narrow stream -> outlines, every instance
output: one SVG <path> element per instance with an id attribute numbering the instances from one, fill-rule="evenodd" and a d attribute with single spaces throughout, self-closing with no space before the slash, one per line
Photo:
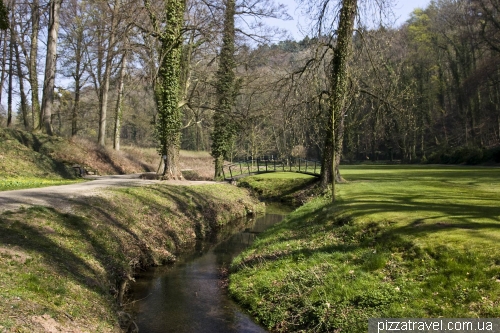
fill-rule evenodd
<path id="1" fill-rule="evenodd" d="M 176 264 L 154 268 L 139 275 L 131 290 L 130 299 L 137 300 L 127 309 L 134 315 L 140 333 L 189 332 L 267 332 L 247 315 L 229 298 L 225 289 L 221 287 L 220 268 L 231 264 L 232 259 L 253 242 L 257 234 L 263 231 L 272 225 L 282 220 L 288 210 L 276 207 L 267 209 L 266 214 L 249 221 L 239 221 L 225 228 L 212 240 L 197 243 L 194 251 L 180 257 Z"/>

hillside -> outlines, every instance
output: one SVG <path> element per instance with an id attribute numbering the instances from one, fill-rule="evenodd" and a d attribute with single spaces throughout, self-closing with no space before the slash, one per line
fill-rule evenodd
<path id="1" fill-rule="evenodd" d="M 102 148 L 83 139 L 66 139 L 58 137 L 53 137 L 43 134 L 35 134 L 18 130 L 0 128 L 0 177 L 31 177 L 54 178 L 74 178 L 74 172 L 71 167 L 75 164 L 84 165 L 97 170 L 101 174 L 118 174 L 148 172 L 154 170 L 155 154 L 145 154 L 143 150 L 130 148 L 126 151 L 117 152 L 107 148 Z"/>
<path id="2" fill-rule="evenodd" d="M 99 175 L 130 174 L 157 171 L 159 158 L 155 148 L 142 148 L 130 146 L 123 147 L 121 151 L 116 151 L 108 147 L 104 148 L 82 138 L 68 139 L 33 133 L 12 129 L 0 128 L 0 183 L 10 182 L 11 188 L 27 187 L 17 185 L 21 180 L 32 179 L 51 181 L 47 184 L 58 184 L 74 180 L 75 174 L 72 165 L 82 165 L 98 171 Z M 205 152 L 193 152 L 181 151 L 181 168 L 186 170 L 184 174 L 185 178 L 197 180 L 210 180 L 213 174 L 212 158 Z"/>

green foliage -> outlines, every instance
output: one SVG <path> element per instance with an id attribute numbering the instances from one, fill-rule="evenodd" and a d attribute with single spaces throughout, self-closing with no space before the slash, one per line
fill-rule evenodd
<path id="1" fill-rule="evenodd" d="M 431 21 L 429 17 L 423 9 L 417 8 L 413 12 L 409 21 L 408 30 L 411 40 L 417 44 L 425 45 L 431 42 L 433 36 L 432 35 L 430 29 L 430 25 Z"/>
<path id="2" fill-rule="evenodd" d="M 483 149 L 472 146 L 464 146 L 453 149 L 447 148 L 433 152 L 427 159 L 427 163 L 436 164 L 462 164 L 475 165 L 485 163 L 500 163 L 500 147 L 498 147 L 487 149 Z"/>
<path id="3" fill-rule="evenodd" d="M 178 105 L 179 98 L 180 66 L 182 50 L 181 34 L 181 29 L 183 25 L 184 13 L 184 1 L 180 0 L 175 1 L 167 1 L 165 9 L 166 14 L 165 31 L 159 32 L 160 36 L 161 48 L 159 57 L 160 61 L 158 73 L 155 83 L 155 97 L 158 113 L 155 131 L 155 136 L 159 143 L 158 151 L 162 155 L 168 155 L 170 146 L 177 150 L 180 148 L 180 136 L 182 124 L 182 115 Z"/>
<path id="4" fill-rule="evenodd" d="M 4 0 L 0 1 L 0 28 L 1 30 L 5 30 L 9 28 L 9 25 L 8 10 L 5 6 L 3 1 Z"/>
<path id="5" fill-rule="evenodd" d="M 265 326 L 274 331 L 329 332 L 340 330 L 347 332 L 366 332 L 368 318 L 379 317 L 496 317 L 500 314 L 499 253 L 498 245 L 500 208 L 495 203 L 500 200 L 500 170 L 496 168 L 372 166 L 342 167 L 342 173 L 349 183 L 339 185 L 338 202 L 334 205 L 326 198 L 318 197 L 291 213 L 286 220 L 274 226 L 259 237 L 252 247 L 236 258 L 232 265 L 230 293 L 250 311 Z"/>
<path id="6" fill-rule="evenodd" d="M 214 119 L 214 128 L 211 137 L 212 140 L 211 153 L 215 160 L 215 177 L 221 177 L 223 159 L 227 156 L 237 132 L 237 124 L 234 118 L 233 109 L 237 92 L 236 77 L 234 72 L 236 65 L 234 57 L 235 49 L 235 29 L 234 25 L 235 15 L 235 0 L 226 0 L 225 18 L 224 22 L 223 41 L 219 61 L 219 66 L 216 77 L 216 86 L 217 104 L 213 119 Z"/>

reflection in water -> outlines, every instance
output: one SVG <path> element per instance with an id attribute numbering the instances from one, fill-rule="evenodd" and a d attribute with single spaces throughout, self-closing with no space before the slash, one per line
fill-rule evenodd
<path id="1" fill-rule="evenodd" d="M 283 215 L 267 214 L 243 225 L 244 231 L 234 230 L 232 235 L 226 236 L 232 232 L 225 229 L 217 235 L 218 240 L 214 240 L 210 243 L 205 242 L 197 244 L 194 254 L 183 256 L 176 264 L 152 269 L 139 277 L 137 282 L 133 287 L 131 299 L 144 299 L 134 303 L 131 312 L 136 314 L 136 320 L 140 333 L 187 332 L 267 332 L 263 328 L 254 323 L 250 317 L 240 311 L 237 305 L 229 299 L 225 291 L 219 285 L 219 268 L 230 264 L 233 258 L 252 243 L 258 233 L 263 231 L 270 226 L 282 220 Z"/>

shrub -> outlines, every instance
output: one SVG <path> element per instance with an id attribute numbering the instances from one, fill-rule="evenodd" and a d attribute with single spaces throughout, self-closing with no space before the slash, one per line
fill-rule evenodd
<path id="1" fill-rule="evenodd" d="M 496 147 L 488 149 L 484 149 L 473 146 L 463 146 L 453 149 L 446 147 L 441 149 L 430 154 L 426 162 L 432 164 L 460 164 L 475 165 L 483 163 L 500 163 L 500 147 Z"/>

